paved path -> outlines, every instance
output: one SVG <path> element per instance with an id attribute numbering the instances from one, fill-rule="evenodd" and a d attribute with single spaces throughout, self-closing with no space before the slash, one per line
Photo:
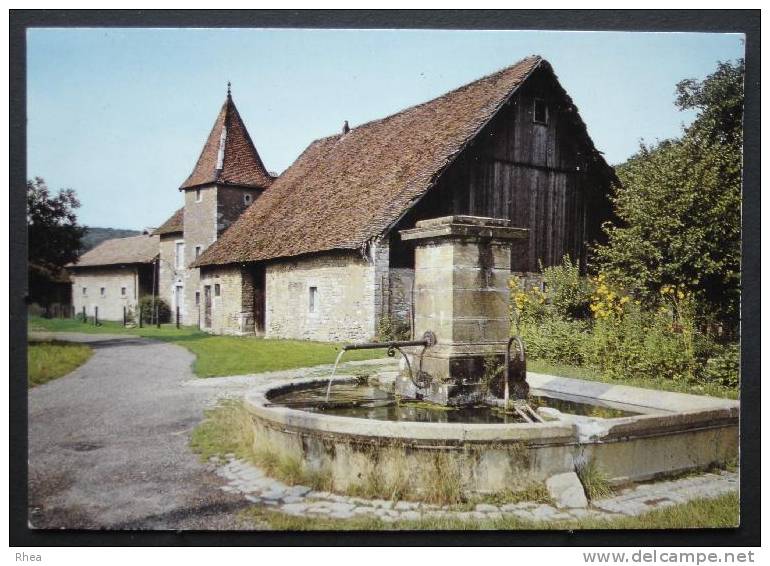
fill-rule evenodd
<path id="1" fill-rule="evenodd" d="M 88 343 L 96 351 L 88 362 L 70 374 L 29 390 L 29 522 L 38 528 L 243 529 L 237 518 L 238 511 L 251 503 L 241 495 L 229 494 L 218 488 L 223 484 L 213 464 L 203 464 L 189 449 L 190 431 L 202 420 L 205 407 L 213 405 L 220 396 L 237 394 L 264 377 L 294 376 L 306 369 L 249 376 L 201 379 L 192 373 L 193 354 L 181 346 L 135 337 L 70 333 L 32 333 L 33 339 L 55 339 Z M 330 366 L 320 366 L 312 370 L 319 373 L 328 372 Z"/>

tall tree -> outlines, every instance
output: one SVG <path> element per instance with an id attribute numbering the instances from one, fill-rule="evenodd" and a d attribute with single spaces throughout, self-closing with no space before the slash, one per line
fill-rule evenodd
<path id="1" fill-rule="evenodd" d="M 53 195 L 42 178 L 37 177 L 27 182 L 28 261 L 29 269 L 29 284 L 30 300 L 44 304 L 49 302 L 47 294 L 50 290 L 53 283 L 61 279 L 62 269 L 66 264 L 75 260 L 78 256 L 86 229 L 78 225 L 75 210 L 81 206 L 73 189 L 63 189 Z"/>
<path id="2" fill-rule="evenodd" d="M 641 145 L 639 152 L 616 169 L 621 183 L 613 199 L 619 221 L 605 226 L 609 243 L 597 249 L 597 263 L 648 302 L 654 302 L 663 285 L 681 285 L 695 294 L 701 316 L 736 326 L 739 311 L 740 283 L 740 225 L 744 62 L 719 62 L 717 70 L 702 81 L 691 79 L 678 82 L 676 104 L 681 110 L 694 109 L 698 112 L 692 124 L 684 130 L 680 139 L 663 141 L 655 145 Z"/>

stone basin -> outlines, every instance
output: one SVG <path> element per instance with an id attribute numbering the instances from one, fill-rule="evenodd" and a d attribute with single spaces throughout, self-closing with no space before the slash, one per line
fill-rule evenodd
<path id="1" fill-rule="evenodd" d="M 306 463 L 309 468 L 330 473 L 336 489 L 345 490 L 376 471 L 385 479 L 406 472 L 416 490 L 429 489 L 435 474 L 453 474 L 466 493 L 488 493 L 518 488 L 533 480 L 541 481 L 555 474 L 573 471 L 580 462 L 592 462 L 612 484 L 647 480 L 726 463 L 737 456 L 739 405 L 737 401 L 529 373 L 527 379 L 533 390 L 565 399 L 622 409 L 636 414 L 613 418 L 589 417 L 551 411 L 545 423 L 498 423 L 476 424 L 452 422 L 441 423 L 385 421 L 325 414 L 272 404 L 271 399 L 284 392 L 326 383 L 326 379 L 310 378 L 261 385 L 248 393 L 245 398 L 258 438 Z M 381 375 L 380 380 L 394 379 L 395 375 Z M 341 377 L 335 383 L 355 380 Z"/>

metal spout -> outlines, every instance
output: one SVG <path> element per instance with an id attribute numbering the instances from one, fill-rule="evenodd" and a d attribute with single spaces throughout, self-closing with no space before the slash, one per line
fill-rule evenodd
<path id="1" fill-rule="evenodd" d="M 346 351 L 351 350 L 360 350 L 371 349 L 413 347 L 429 347 L 435 345 L 436 341 L 435 333 L 426 330 L 422 340 L 408 341 L 370 342 L 366 343 L 350 344 L 342 346 L 342 350 Z"/>
<path id="2" fill-rule="evenodd" d="M 361 350 L 386 348 L 389 357 L 394 357 L 396 352 L 399 352 L 403 357 L 406 363 L 410 379 L 413 385 L 419 389 L 423 389 L 427 386 L 421 384 L 416 381 L 413 374 L 411 365 L 407 356 L 401 349 L 405 347 L 422 347 L 423 349 L 420 355 L 420 360 L 422 360 L 422 355 L 427 348 L 436 344 L 437 339 L 435 335 L 432 331 L 426 331 L 421 340 L 409 341 L 368 342 L 370 343 L 349 344 L 342 347 L 341 353 L 351 350 Z M 418 371 L 418 377 L 421 377 L 422 371 Z"/>

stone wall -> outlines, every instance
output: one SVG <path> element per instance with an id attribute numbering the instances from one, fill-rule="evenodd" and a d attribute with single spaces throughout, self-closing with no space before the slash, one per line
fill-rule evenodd
<path id="1" fill-rule="evenodd" d="M 389 247 L 386 242 L 372 243 L 369 252 L 369 261 L 371 262 L 373 291 L 373 309 L 374 331 L 371 337 L 376 337 L 380 326 L 380 322 L 383 315 L 388 315 L 390 297 Z"/>
<path id="2" fill-rule="evenodd" d="M 389 282 L 387 311 L 392 320 L 397 323 L 411 328 L 412 324 L 414 269 L 406 268 L 391 268 L 389 274 Z"/>
<path id="3" fill-rule="evenodd" d="M 249 189 L 211 185 L 197 189 L 192 189 L 184 191 L 184 235 L 170 235 L 169 240 L 183 239 L 184 243 L 185 267 L 196 259 L 196 246 L 200 246 L 200 253 L 204 252 L 242 213 L 261 193 L 261 189 Z M 171 295 L 174 286 L 183 284 L 184 302 L 181 306 L 182 324 L 193 325 L 202 325 L 199 313 L 204 296 L 200 270 L 187 268 L 179 269 L 175 267 L 173 243 L 166 252 L 171 262 L 164 262 L 167 266 L 167 273 L 163 279 L 166 286 L 161 292 L 169 295 L 169 304 L 173 306 Z M 232 333 L 236 331 L 229 325 L 225 325 L 226 333 Z M 240 316 L 241 305 L 233 312 L 233 316 Z M 200 190 L 200 203 L 196 198 Z M 245 200 L 245 195 L 250 197 L 250 201 Z M 196 292 L 199 296 L 196 305 Z"/>
<path id="4" fill-rule="evenodd" d="M 245 210 L 249 205 L 261 195 L 262 189 L 251 189 L 236 187 L 230 187 L 218 186 L 216 190 L 217 205 L 216 214 L 217 230 L 220 234 L 232 224 Z"/>
<path id="5" fill-rule="evenodd" d="M 72 279 L 73 303 L 76 315 L 81 314 L 85 305 L 87 317 L 94 317 L 95 307 L 98 307 L 99 320 L 123 321 L 123 306 L 135 311 L 140 293 L 137 268 L 132 266 L 117 266 L 112 268 L 98 268 L 73 270 Z M 121 292 L 125 287 L 125 295 Z M 100 293 L 103 287 L 104 294 Z"/>
<path id="6" fill-rule="evenodd" d="M 217 188 L 213 186 L 199 188 L 201 201 L 197 202 L 195 189 L 184 191 L 185 204 L 184 209 L 184 249 L 185 261 L 183 265 L 187 266 L 195 260 L 195 246 L 201 246 L 201 253 L 207 249 L 217 238 Z M 203 301 L 203 292 L 200 282 L 200 270 L 184 268 L 179 275 L 184 287 L 183 324 L 190 325 L 198 324 L 198 307 L 196 303 L 196 292 L 200 292 L 200 301 Z"/>
<path id="7" fill-rule="evenodd" d="M 376 250 L 366 259 L 356 252 L 331 252 L 300 259 L 276 261 L 266 267 L 266 338 L 288 338 L 327 341 L 360 341 L 373 339 L 376 331 L 375 304 L 379 305 L 381 300 L 380 280 L 383 275 L 387 278 L 386 249 Z M 310 287 L 316 288 L 314 312 L 310 312 Z M 379 270 L 375 276 L 375 261 L 379 259 Z"/>
<path id="8" fill-rule="evenodd" d="M 254 334 L 252 305 L 253 295 L 252 285 L 250 276 L 238 266 L 223 266 L 217 267 L 204 268 L 201 273 L 201 298 L 200 305 L 196 308 L 200 313 L 202 330 L 216 334 L 243 335 Z M 205 326 L 205 286 L 211 286 L 211 326 Z M 216 295 L 216 288 L 219 284 L 219 296 Z"/>
<path id="9" fill-rule="evenodd" d="M 161 235 L 160 237 L 159 254 L 159 279 L 158 294 L 170 307 L 172 314 L 172 320 L 175 315 L 176 306 L 180 307 L 180 323 L 186 325 L 197 325 L 197 316 L 194 310 L 190 310 L 185 298 L 185 289 L 188 277 L 187 268 L 177 268 L 176 259 L 176 242 L 183 242 L 183 233 Z M 175 290 L 178 285 L 183 287 L 178 306 Z"/>

